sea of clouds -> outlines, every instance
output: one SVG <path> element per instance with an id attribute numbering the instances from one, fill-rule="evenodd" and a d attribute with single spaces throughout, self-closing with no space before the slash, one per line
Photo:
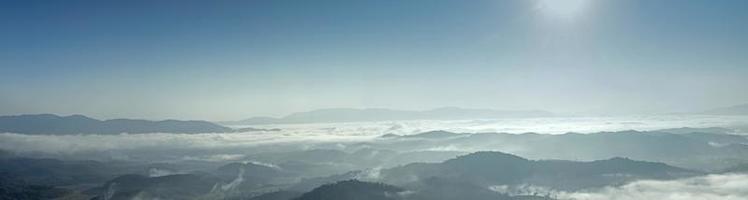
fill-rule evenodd
<path id="1" fill-rule="evenodd" d="M 28 135 L 12 133 L 0 133 L 0 149 L 15 152 L 32 152 L 54 154 L 72 154 L 84 152 L 150 149 L 154 150 L 187 149 L 199 150 L 253 147 L 283 144 L 295 144 L 304 145 L 334 142 L 340 143 L 365 141 L 374 139 L 385 134 L 393 134 L 406 135 L 435 130 L 443 130 L 468 133 L 485 132 L 525 133 L 530 132 L 546 134 L 560 134 L 569 132 L 588 133 L 608 131 L 637 130 L 641 131 L 685 127 L 725 127 L 748 123 L 747 117 L 712 116 L 666 115 L 662 116 L 600 117 L 565 117 L 543 118 L 467 120 L 424 120 L 338 123 L 261 125 L 252 126 L 256 128 L 277 128 L 281 131 L 261 131 L 238 133 L 174 134 L 166 133 L 99 135 Z"/>

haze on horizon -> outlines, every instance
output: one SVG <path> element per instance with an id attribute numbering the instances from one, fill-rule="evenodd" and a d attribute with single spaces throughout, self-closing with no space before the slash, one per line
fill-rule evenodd
<path id="1" fill-rule="evenodd" d="M 748 1 L 736 0 L 713 1 L 579 0 L 372 1 L 321 0 L 290 4 L 279 1 L 113 1 L 0 1 L 0 115 L 32 113 L 83 114 L 101 118 L 120 118 L 237 120 L 253 116 L 279 116 L 293 112 L 339 107 L 422 110 L 446 106 L 518 110 L 537 109 L 566 113 L 599 113 L 621 114 L 687 112 L 739 104 L 748 102 L 748 24 Z"/>

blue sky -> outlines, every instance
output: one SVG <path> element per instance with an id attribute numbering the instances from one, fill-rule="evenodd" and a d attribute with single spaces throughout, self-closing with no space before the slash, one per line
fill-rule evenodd
<path id="1" fill-rule="evenodd" d="M 38 113 L 85 114 L 102 118 L 126 117 L 156 119 L 165 118 L 225 120 L 261 115 L 277 116 L 297 111 L 334 107 L 424 109 L 445 106 L 504 109 L 541 109 L 567 113 L 624 114 L 690 111 L 748 102 L 748 11 L 748 0 L 668 0 L 449 0 L 368 1 L 348 0 L 293 1 L 288 0 L 244 1 L 32 1 L 0 1 L 0 114 Z"/>

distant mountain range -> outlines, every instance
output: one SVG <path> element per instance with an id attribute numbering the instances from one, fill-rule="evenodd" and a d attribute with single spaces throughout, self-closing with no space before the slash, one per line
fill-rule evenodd
<path id="1" fill-rule="evenodd" d="M 235 132 L 258 131 L 264 129 L 254 129 L 250 128 L 238 129 L 234 129 L 226 127 L 213 123 L 205 121 L 191 121 L 171 120 L 155 121 L 132 119 L 123 119 L 99 120 L 80 115 L 61 116 L 50 114 L 36 114 L 34 115 L 0 116 L 0 132 L 5 132 L 27 134 L 111 134 L 130 133 L 134 134 L 139 133 L 216 133 Z"/>
<path id="2" fill-rule="evenodd" d="M 330 109 L 323 109 L 305 112 L 294 113 L 284 117 L 279 118 L 263 117 L 256 117 L 238 121 L 228 122 L 222 122 L 222 124 L 237 125 L 270 124 L 312 123 L 349 122 L 377 121 L 398 120 L 449 120 L 472 119 L 499 118 L 515 118 L 538 117 L 550 117 L 555 115 L 551 112 L 536 110 L 501 110 L 479 109 L 469 109 L 453 107 L 445 107 L 436 109 L 423 111 L 411 111 L 373 108 L 369 109 L 338 108 Z"/>
<path id="3" fill-rule="evenodd" d="M 733 106 L 718 108 L 713 109 L 702 112 L 701 114 L 718 115 L 748 115 L 748 104 L 740 104 L 742 105 L 737 105 Z"/>

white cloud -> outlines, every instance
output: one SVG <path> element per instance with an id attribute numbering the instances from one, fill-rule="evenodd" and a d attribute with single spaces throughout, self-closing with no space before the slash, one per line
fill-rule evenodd
<path id="1" fill-rule="evenodd" d="M 647 199 L 666 200 L 744 200 L 748 199 L 748 174 L 726 174 L 724 175 L 711 175 L 699 177 L 667 181 L 660 181 L 650 180 L 633 182 L 619 187 L 608 187 L 595 191 L 566 193 L 564 192 L 558 193 L 558 199 L 589 200 L 643 200 Z"/>

